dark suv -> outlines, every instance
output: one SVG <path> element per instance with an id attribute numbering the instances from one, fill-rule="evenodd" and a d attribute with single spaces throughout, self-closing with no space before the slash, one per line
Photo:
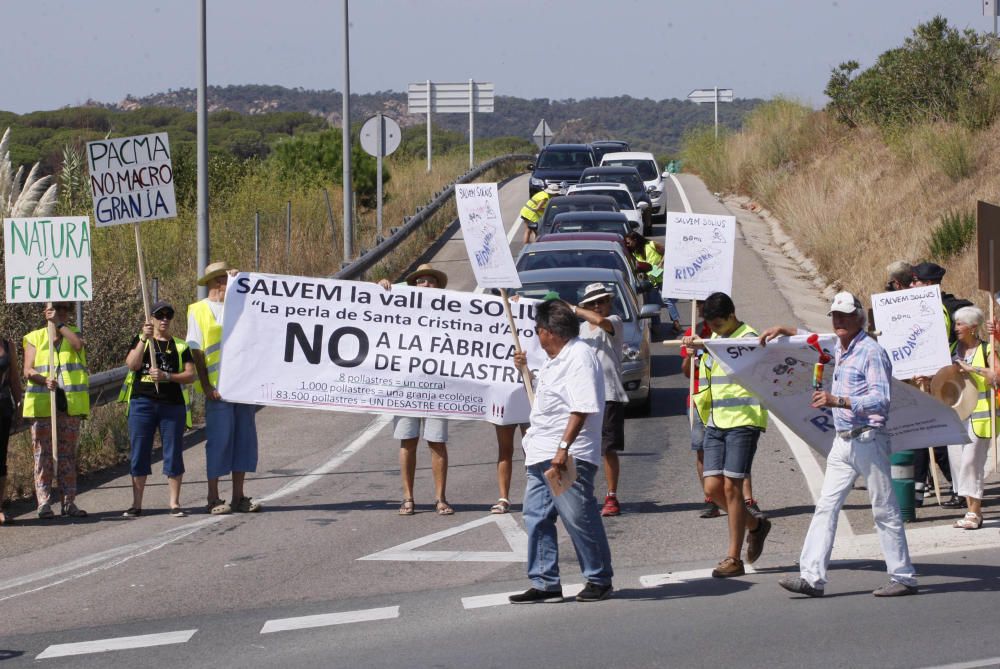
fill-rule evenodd
<path id="1" fill-rule="evenodd" d="M 593 183 L 621 183 L 627 186 L 636 204 L 643 202 L 647 202 L 647 208 L 643 212 L 643 236 L 652 236 L 652 226 L 651 215 L 652 203 L 643 180 L 635 167 L 623 166 L 599 166 L 587 169 L 581 174 L 580 184 Z"/>
<path id="2" fill-rule="evenodd" d="M 538 155 L 535 163 L 528 165 L 528 169 L 533 172 L 529 181 L 529 197 L 542 190 L 549 184 L 561 185 L 564 181 L 567 185 L 572 185 L 578 182 L 583 171 L 587 168 L 595 166 L 598 162 L 592 148 L 586 144 L 549 144 Z"/>

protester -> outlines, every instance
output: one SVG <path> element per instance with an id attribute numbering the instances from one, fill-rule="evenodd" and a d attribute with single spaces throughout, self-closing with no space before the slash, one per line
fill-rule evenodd
<path id="1" fill-rule="evenodd" d="M 403 491 L 403 498 L 398 514 L 411 517 L 416 512 L 413 491 L 416 467 L 416 451 L 421 435 L 425 439 L 431 452 L 431 462 L 436 496 L 435 509 L 439 515 L 453 515 L 454 510 L 446 499 L 448 456 L 447 450 L 448 424 L 446 419 L 433 417 L 421 418 L 410 416 L 395 416 L 393 437 L 400 440 L 399 459 Z M 420 288 L 433 288 L 444 289 L 447 284 L 447 275 L 430 264 L 422 264 L 405 279 L 406 284 Z M 384 289 L 391 290 L 392 284 L 385 278 L 377 283 Z M 511 454 L 513 435 L 511 434 Z"/>
<path id="2" fill-rule="evenodd" d="M 530 417 L 531 425 L 523 441 L 527 480 L 523 506 L 523 518 L 528 535 L 528 575 L 533 586 L 526 591 L 509 597 L 510 603 L 523 604 L 562 601 L 556 520 L 561 519 L 571 539 L 587 583 L 575 599 L 582 602 L 599 601 L 611 596 L 613 571 L 609 546 L 594 494 L 594 480 L 600 461 L 600 443 L 605 396 L 603 373 L 594 351 L 579 339 L 580 324 L 569 305 L 559 300 L 550 300 L 536 306 L 536 330 L 540 345 L 549 358 L 538 373 L 535 398 Z M 556 497 L 550 488 L 544 473 L 550 468 L 565 475 L 570 457 L 574 459 L 577 477 L 568 489 Z M 524 352 L 515 354 L 515 364 L 523 370 L 528 363 Z"/>
<path id="3" fill-rule="evenodd" d="M 746 529 L 747 563 L 753 564 L 760 556 L 771 525 L 769 519 L 756 517 L 747 507 L 743 495 L 743 481 L 750 473 L 759 438 L 767 426 L 767 412 L 753 394 L 738 384 L 731 382 L 722 366 L 709 353 L 701 357 L 699 373 L 703 384 L 694 402 L 706 427 L 703 444 L 704 456 L 703 472 L 705 493 L 718 506 L 726 509 L 728 516 L 729 542 L 727 555 L 711 573 L 718 578 L 745 575 L 745 566 L 740 558 Z M 715 292 L 705 300 L 702 310 L 703 316 L 712 332 L 712 338 L 746 338 L 758 336 L 752 327 L 737 318 L 732 299 L 724 293 Z M 688 335 L 681 340 L 684 347 L 703 348 L 705 344 Z"/>
<path id="4" fill-rule="evenodd" d="M 140 334 L 133 338 L 124 363 L 129 369 L 118 400 L 125 403 L 130 437 L 130 472 L 132 479 L 132 504 L 123 514 L 127 519 L 142 515 L 143 495 L 147 477 L 151 474 L 151 457 L 155 432 L 159 430 L 162 447 L 163 471 L 168 480 L 170 516 L 183 517 L 187 515 L 180 503 L 180 490 L 185 469 L 183 461 L 183 440 L 185 428 L 191 426 L 188 391 L 184 386 L 194 382 L 196 375 L 192 354 L 185 341 L 171 335 L 170 327 L 176 311 L 168 301 L 156 301 L 151 308 L 151 320 L 142 325 Z M 156 366 L 152 369 L 151 361 L 155 356 Z"/>
<path id="5" fill-rule="evenodd" d="M 17 422 L 17 411 L 23 401 L 23 392 L 16 348 L 9 339 L 0 336 L 0 526 L 15 524 L 14 518 L 8 518 L 3 511 L 3 503 L 5 499 L 7 471 L 7 456 L 9 437 Z"/>
<path id="6" fill-rule="evenodd" d="M 579 339 L 592 347 L 601 366 L 604 384 L 605 401 L 602 428 L 601 450 L 605 469 L 607 492 L 601 514 L 606 517 L 620 515 L 621 509 L 617 494 L 620 472 L 619 452 L 625 450 L 625 409 L 628 402 L 628 396 L 622 382 L 622 367 L 621 354 L 624 343 L 623 323 L 620 316 L 612 313 L 615 291 L 600 282 L 587 285 L 578 306 L 573 307 L 573 312 L 586 323 L 580 326 Z"/>
<path id="7" fill-rule="evenodd" d="M 888 277 L 885 289 L 888 292 L 892 292 L 905 289 L 910 288 L 913 281 L 913 268 L 908 262 L 900 260 L 892 263 L 886 267 L 886 272 Z"/>
<path id="8" fill-rule="evenodd" d="M 646 276 L 654 288 L 647 292 L 647 302 L 659 305 L 662 304 L 666 306 L 675 332 L 680 332 L 680 317 L 676 304 L 676 300 L 669 298 L 664 299 L 661 294 L 664 268 L 663 264 L 664 249 L 662 245 L 657 242 L 647 239 L 637 231 L 631 231 L 625 237 L 625 245 L 633 255 L 636 261 L 648 263 L 652 267 Z M 654 321 L 654 325 L 659 323 L 658 317 Z"/>
<path id="9" fill-rule="evenodd" d="M 704 434 L 704 424 L 699 413 L 693 406 L 691 394 L 687 394 L 685 400 L 687 409 L 691 422 L 691 448 L 696 454 L 696 471 L 698 476 L 699 486 L 704 493 L 704 452 L 703 448 Z M 682 359 L 681 369 L 684 376 L 690 379 L 692 372 L 695 376 L 694 385 L 694 393 L 698 395 L 700 388 L 699 368 L 701 350 L 681 346 L 680 351 Z M 702 339 L 709 338 L 712 333 L 702 315 L 703 300 L 697 300 L 697 311 L 698 319 L 696 326 L 689 327 L 683 332 L 683 337 L 695 336 Z M 705 494 L 703 507 L 699 514 L 700 518 L 706 519 L 718 517 L 721 509 Z M 698 334 L 693 335 L 695 327 Z"/>
<path id="10" fill-rule="evenodd" d="M 857 476 L 865 477 L 877 531 L 890 578 L 888 583 L 872 592 L 876 597 L 894 597 L 917 593 L 915 573 L 911 564 L 901 515 L 892 485 L 890 471 L 890 438 L 885 426 L 889 419 L 891 366 L 888 356 L 882 347 L 864 331 L 866 316 L 861 302 L 852 293 L 842 292 L 835 296 L 829 311 L 839 343 L 835 353 L 835 367 L 831 391 L 816 390 L 812 395 L 811 405 L 816 408 L 831 408 L 836 434 L 828 456 L 822 489 L 800 556 L 800 576 L 784 576 L 778 583 L 787 590 L 812 597 L 823 597 L 827 580 L 827 570 L 836 532 L 839 514 Z M 795 328 L 776 326 L 764 331 L 759 339 L 762 345 L 778 336 L 796 334 Z"/>
<path id="11" fill-rule="evenodd" d="M 56 393 L 58 470 L 55 474 L 62 497 L 61 514 L 68 517 L 84 517 L 88 514 L 76 505 L 77 483 L 77 451 L 81 422 L 89 414 L 90 404 L 85 345 L 80 328 L 67 324 L 71 308 L 69 302 L 47 302 L 44 311 L 46 322 L 55 326 L 56 338 L 51 342 L 47 326 L 29 333 L 22 339 L 25 353 L 23 372 L 28 382 L 24 399 L 23 416 L 31 420 L 31 434 L 34 458 L 34 477 L 37 502 L 37 514 L 40 519 L 51 519 L 53 464 L 50 393 Z"/>
<path id="12" fill-rule="evenodd" d="M 979 529 L 983 523 L 982 503 L 991 433 L 989 392 L 997 386 L 998 375 L 990 369 L 995 353 L 978 335 L 985 318 L 981 309 L 975 306 L 958 308 L 954 316 L 958 340 L 952 347 L 952 359 L 961 370 L 967 373 L 978 391 L 978 400 L 972 414 L 967 420 L 969 443 L 948 446 L 948 453 L 954 491 L 965 498 L 968 510 L 964 517 L 954 523 L 954 527 L 969 530 Z"/>
<path id="13" fill-rule="evenodd" d="M 207 512 L 214 515 L 227 514 L 233 512 L 250 513 L 261 511 L 261 504 L 245 494 L 245 473 L 256 471 L 258 460 L 258 440 L 255 422 L 255 405 L 225 401 L 217 389 L 221 372 L 222 334 L 224 303 L 229 276 L 238 272 L 226 262 L 215 262 L 206 267 L 204 275 L 198 279 L 198 285 L 208 287 L 208 297 L 188 306 L 187 341 L 198 376 L 194 389 L 205 394 L 206 432 Z M 232 473 L 232 495 L 230 503 L 226 503 L 219 495 L 219 478 Z"/>
<path id="14" fill-rule="evenodd" d="M 519 215 L 524 228 L 523 241 L 525 245 L 530 243 L 538 236 L 538 226 L 551 196 L 560 194 L 560 187 L 555 184 L 550 184 L 544 189 L 534 194 L 525 204 L 522 208 Z"/>
<path id="15" fill-rule="evenodd" d="M 510 490 L 513 467 L 514 439 L 518 425 L 494 425 L 495 429 L 498 447 L 497 472 L 497 480 L 499 492 L 498 500 L 490 509 L 491 514 L 507 514 L 510 510 Z M 522 438 L 528 426 L 521 424 Z"/>

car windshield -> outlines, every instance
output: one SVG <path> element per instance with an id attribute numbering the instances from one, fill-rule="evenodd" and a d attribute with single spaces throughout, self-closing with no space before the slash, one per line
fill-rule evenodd
<path id="1" fill-rule="evenodd" d="M 643 192 L 645 189 L 644 184 L 640 178 L 634 174 L 599 174 L 595 173 L 586 175 L 581 179 L 581 183 L 624 183 L 632 193 Z"/>
<path id="2" fill-rule="evenodd" d="M 527 252 L 518 259 L 517 270 L 522 271 L 540 269 L 588 267 L 611 269 L 617 269 L 627 274 L 628 270 L 626 263 L 621 254 L 608 250 L 587 250 L 571 249 L 549 250 L 538 252 Z"/>
<path id="3" fill-rule="evenodd" d="M 617 202 L 619 210 L 623 211 L 635 209 L 634 203 L 630 194 L 626 191 L 619 188 L 603 190 L 593 189 L 587 189 L 584 191 L 576 191 L 570 195 L 580 195 L 584 194 L 593 195 L 605 195 L 613 197 Z"/>
<path id="4" fill-rule="evenodd" d="M 647 159 L 618 159 L 611 161 L 606 161 L 604 165 L 622 166 L 635 167 L 638 171 L 641 178 L 645 181 L 656 180 L 659 176 L 654 162 Z"/>
<path id="5" fill-rule="evenodd" d="M 628 228 L 627 224 L 617 221 L 611 220 L 604 220 L 582 221 L 569 219 L 564 221 L 557 220 L 553 223 L 552 232 L 556 233 L 591 232 L 606 232 L 618 234 L 624 237 L 628 232 Z"/>
<path id="6" fill-rule="evenodd" d="M 537 168 L 542 169 L 582 169 L 593 166 L 591 153 L 588 151 L 543 151 L 539 157 Z"/>
<path id="7" fill-rule="evenodd" d="M 556 292 L 562 300 L 575 305 L 583 298 L 590 281 L 553 281 L 551 282 L 527 283 L 514 291 L 519 295 L 540 300 L 550 291 Z M 605 282 L 605 286 L 611 286 L 615 294 L 612 307 L 612 313 L 619 316 L 624 322 L 632 321 L 632 315 L 625 305 L 625 301 L 622 297 L 620 286 L 616 283 L 610 284 Z"/>

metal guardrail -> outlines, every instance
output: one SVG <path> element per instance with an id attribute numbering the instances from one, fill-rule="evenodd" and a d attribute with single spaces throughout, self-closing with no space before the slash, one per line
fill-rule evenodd
<path id="1" fill-rule="evenodd" d="M 332 277 L 336 279 L 348 280 L 357 278 L 385 257 L 427 221 L 454 196 L 454 185 L 458 183 L 467 183 L 477 178 L 492 168 L 509 161 L 526 160 L 531 161 L 535 156 L 531 154 L 508 154 L 490 160 L 469 171 L 437 193 L 429 203 L 419 208 L 413 216 L 405 217 L 403 226 L 394 229 L 389 237 L 383 240 L 371 250 L 363 251 L 356 260 L 346 265 Z M 96 406 L 115 401 L 127 373 L 127 366 L 117 368 L 92 374 L 89 379 L 91 405 Z"/>

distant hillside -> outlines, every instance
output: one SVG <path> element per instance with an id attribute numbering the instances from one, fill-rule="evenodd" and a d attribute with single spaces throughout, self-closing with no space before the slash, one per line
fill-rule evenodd
<path id="1" fill-rule="evenodd" d="M 639 99 L 626 96 L 577 100 L 526 99 L 509 96 L 497 96 L 494 113 L 476 116 L 476 134 L 482 137 L 529 136 L 542 118 L 546 119 L 560 141 L 586 141 L 602 138 L 625 139 L 640 148 L 662 154 L 677 154 L 683 132 L 693 127 L 713 123 L 713 111 L 710 105 L 698 106 L 688 101 Z M 209 88 L 209 110 L 231 110 L 246 114 L 259 114 L 271 112 L 305 112 L 325 118 L 332 125 L 339 126 L 341 119 L 341 94 L 333 90 L 309 90 L 268 85 L 241 85 Z M 357 122 L 380 110 L 406 126 L 424 123 L 424 116 L 406 114 L 406 93 L 385 91 L 368 94 L 352 94 L 352 121 Z M 179 89 L 138 98 L 130 96 L 117 103 L 89 103 L 95 106 L 121 110 L 131 110 L 150 107 L 174 107 L 190 111 L 195 109 L 196 93 L 195 89 Z M 720 124 L 736 129 L 740 127 L 744 116 L 763 100 L 757 99 L 739 99 L 732 103 L 720 105 Z M 467 116 L 460 114 L 437 114 L 432 121 L 437 127 L 462 132 L 467 128 Z M 568 132 L 559 134 L 565 125 Z"/>

